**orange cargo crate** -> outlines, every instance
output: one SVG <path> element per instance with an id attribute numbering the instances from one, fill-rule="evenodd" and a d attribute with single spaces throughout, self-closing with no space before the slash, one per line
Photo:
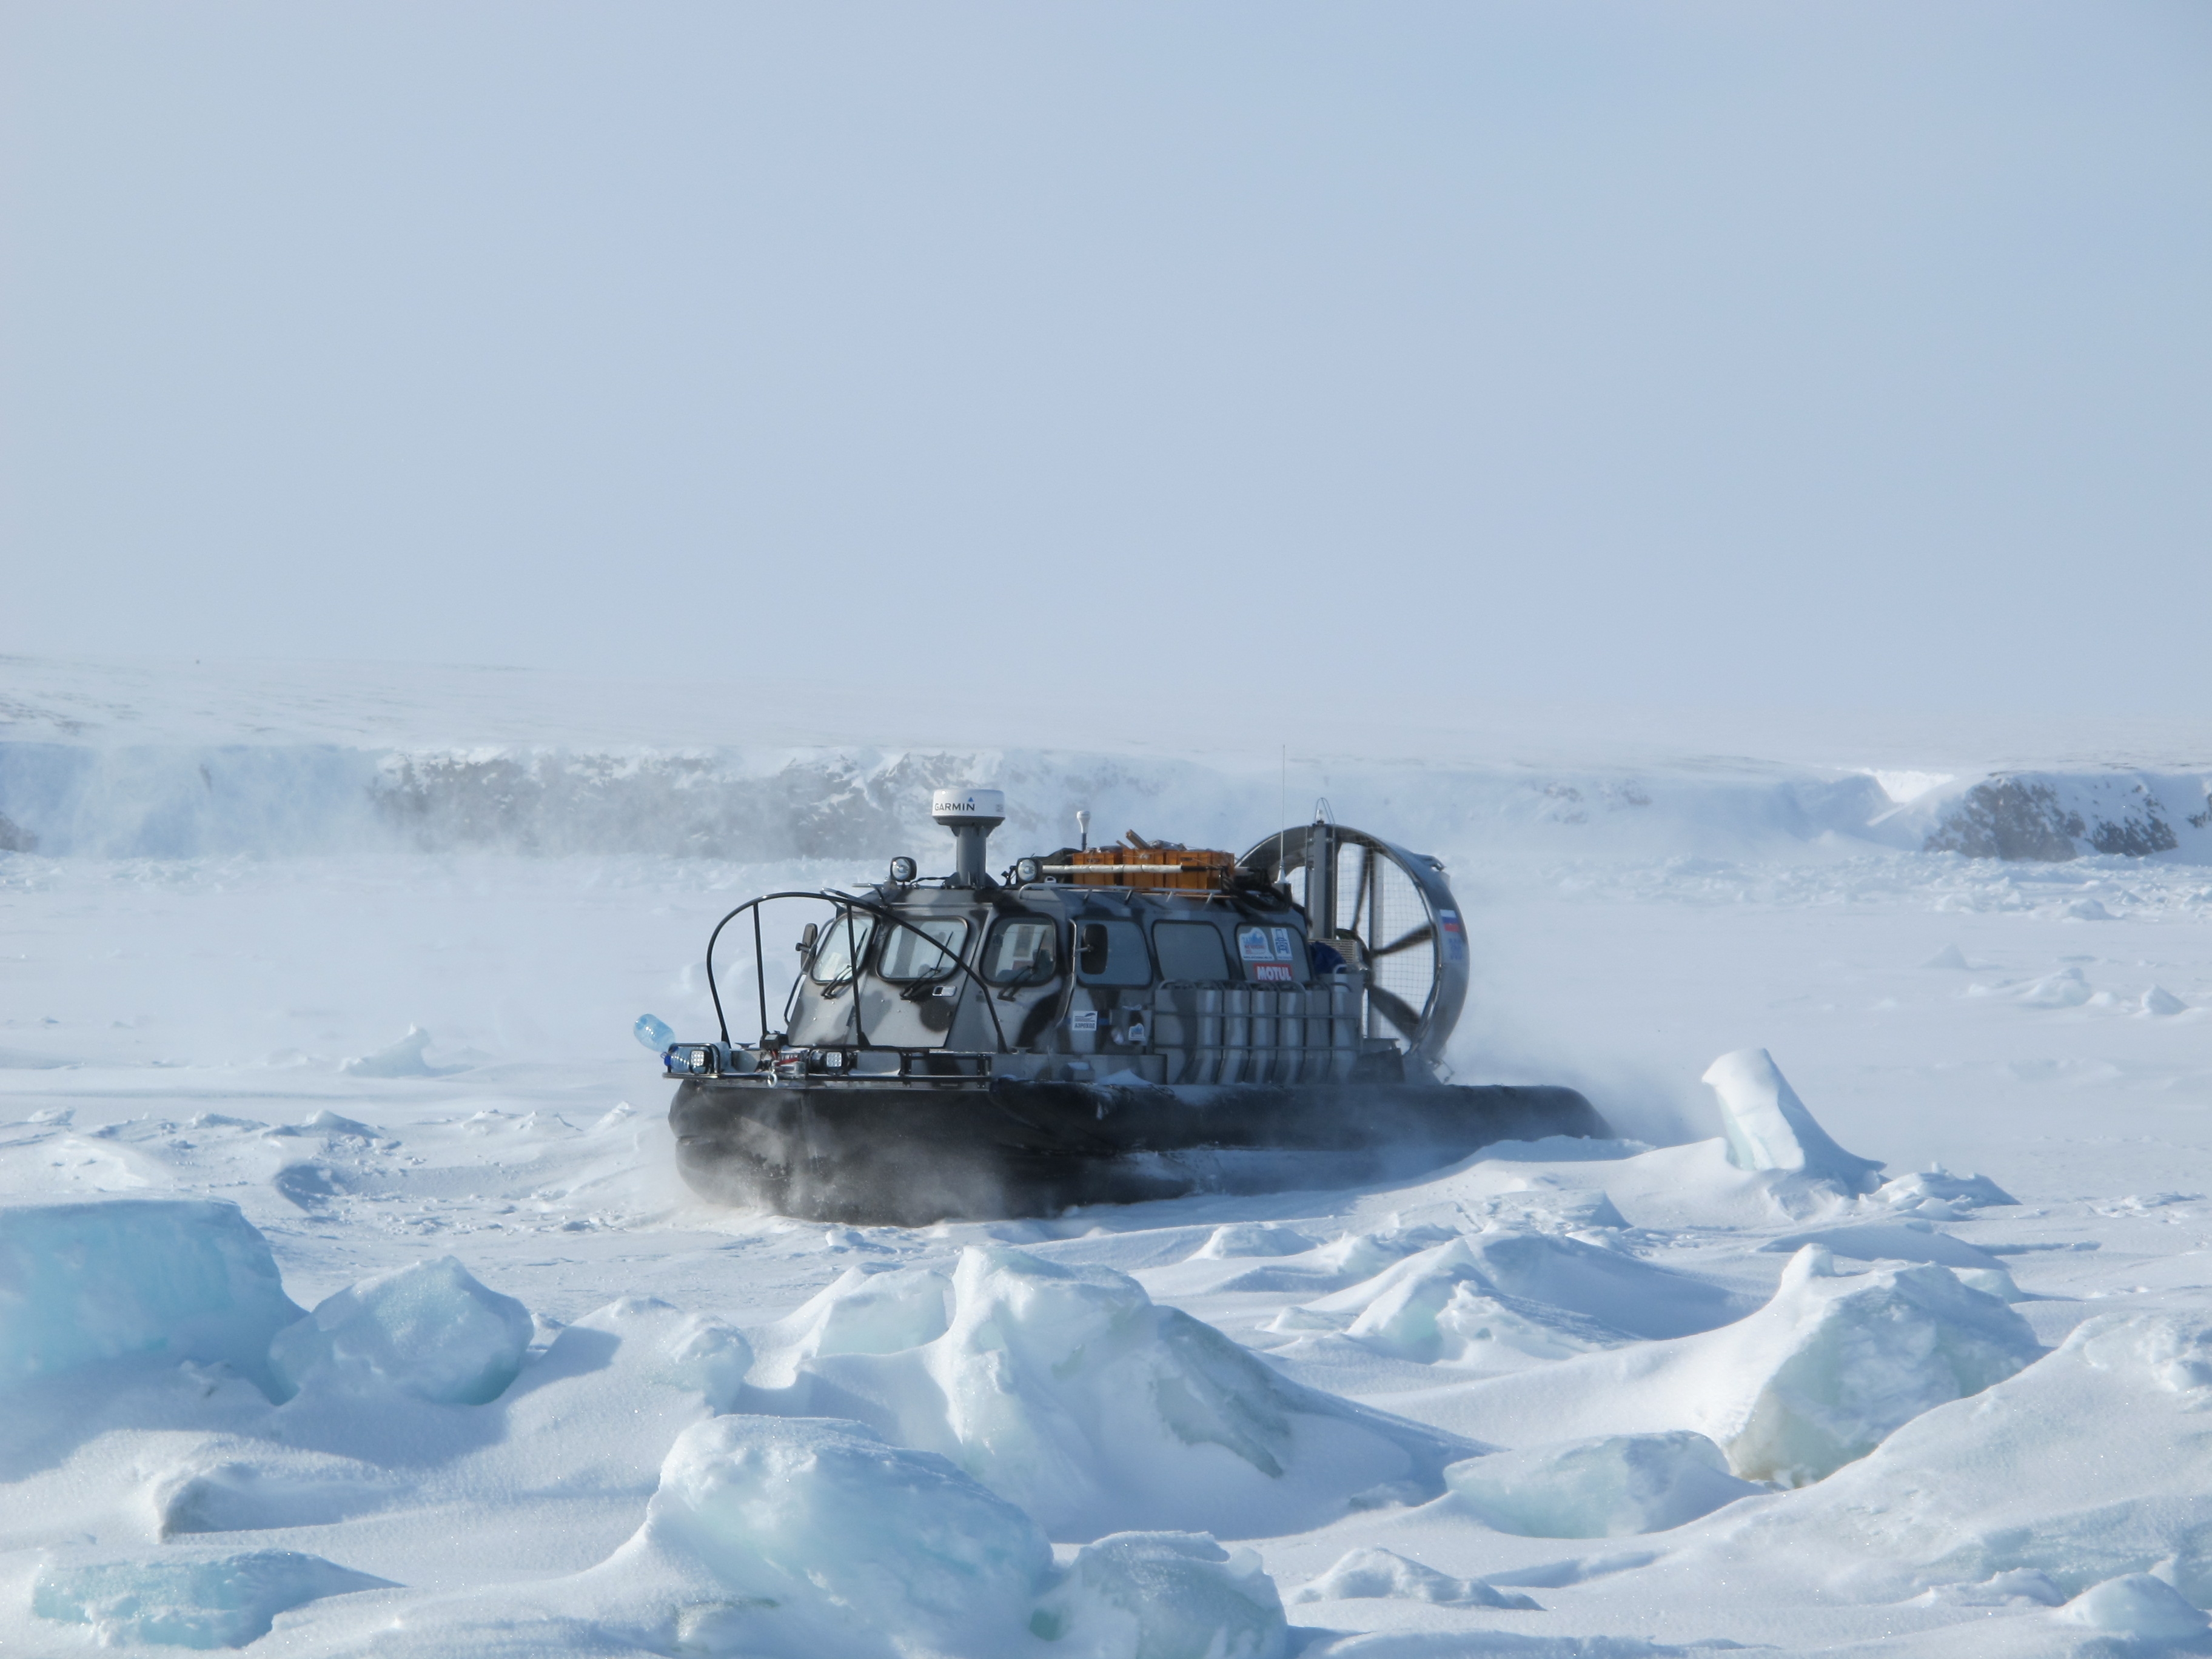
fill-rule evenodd
<path id="1" fill-rule="evenodd" d="M 1218 850 L 1157 847 L 1141 848 L 1122 846 L 1107 846 L 1070 854 L 1071 879 L 1075 884 L 1127 886 L 1139 888 L 1211 890 L 1225 885 L 1236 863 L 1233 854 Z"/>
<path id="2" fill-rule="evenodd" d="M 1076 884 L 1120 885 L 1121 878 L 1113 867 L 1123 862 L 1124 848 L 1108 847 L 1075 852 L 1070 860 L 1079 870 L 1072 878 Z"/>

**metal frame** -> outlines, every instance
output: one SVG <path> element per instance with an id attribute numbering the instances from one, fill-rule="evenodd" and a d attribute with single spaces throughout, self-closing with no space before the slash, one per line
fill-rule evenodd
<path id="1" fill-rule="evenodd" d="M 1325 822 L 1285 829 L 1252 847 L 1238 862 L 1271 884 L 1286 880 L 1291 872 L 1307 866 L 1316 837 L 1328 846 L 1333 860 L 1335 848 L 1347 844 L 1366 849 L 1353 904 L 1355 923 L 1364 906 L 1370 918 L 1375 909 L 1370 895 L 1379 890 L 1378 860 L 1388 860 L 1407 877 L 1424 902 L 1426 921 L 1386 944 L 1361 938 L 1370 961 L 1428 942 L 1431 945 L 1436 974 L 1422 1007 L 1417 1010 L 1369 979 L 1368 1005 L 1402 1036 L 1411 1052 L 1432 1069 L 1442 1062 L 1443 1052 L 1463 1009 L 1470 979 L 1470 963 L 1464 948 L 1455 959 L 1445 947 L 1441 912 L 1459 910 L 1437 860 L 1410 851 L 1362 830 Z M 1314 938 L 1325 938 L 1335 930 L 1334 914 L 1316 920 L 1308 912 Z M 1334 884 L 1333 868 L 1325 884 L 1333 902 Z"/>
<path id="2" fill-rule="evenodd" d="M 852 965 L 854 1048 L 870 1050 L 886 1049 L 904 1054 L 901 1045 L 878 1045 L 869 1041 L 860 1017 L 860 987 L 862 968 L 852 946 L 851 915 L 856 911 L 917 933 L 941 952 L 944 947 L 915 923 L 902 917 L 889 907 L 835 890 L 820 890 L 811 892 L 792 890 L 767 893 L 745 902 L 725 915 L 711 932 L 706 954 L 707 977 L 722 1044 L 732 1042 L 714 966 L 714 951 L 721 933 L 730 921 L 749 911 L 753 912 L 757 980 L 760 1002 L 761 1043 L 764 1048 L 769 1035 L 765 995 L 765 963 L 758 908 L 771 901 L 798 899 L 823 902 L 843 913 Z M 961 957 L 952 957 L 953 965 L 980 988 L 981 998 L 991 1019 L 1000 1054 L 1012 1054 L 992 1000 L 989 984 Z"/>

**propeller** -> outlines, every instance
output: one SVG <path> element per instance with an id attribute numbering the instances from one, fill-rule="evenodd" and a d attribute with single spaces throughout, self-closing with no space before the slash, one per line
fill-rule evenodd
<path id="1" fill-rule="evenodd" d="M 1420 1029 L 1421 1015 L 1403 1000 L 1380 986 L 1370 984 L 1366 994 L 1370 1005 L 1412 1043 Z"/>
<path id="2" fill-rule="evenodd" d="M 1371 949 L 1370 954 L 1372 958 L 1385 957 L 1431 941 L 1436 934 L 1433 924 L 1425 922 L 1388 945 Z"/>

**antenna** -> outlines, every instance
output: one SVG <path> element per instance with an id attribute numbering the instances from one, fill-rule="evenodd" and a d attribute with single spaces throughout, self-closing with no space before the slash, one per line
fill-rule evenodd
<path id="1" fill-rule="evenodd" d="M 1285 860 L 1285 836 L 1286 832 L 1287 796 L 1287 746 L 1285 743 L 1280 749 L 1280 790 L 1279 797 L 1278 879 L 1287 886 L 1287 872 Z"/>

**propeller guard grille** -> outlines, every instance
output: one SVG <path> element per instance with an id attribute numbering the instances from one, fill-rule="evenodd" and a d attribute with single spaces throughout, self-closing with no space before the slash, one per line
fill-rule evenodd
<path id="1" fill-rule="evenodd" d="M 1405 849 L 1364 831 L 1340 825 L 1313 824 L 1289 829 L 1252 847 L 1238 863 L 1267 882 L 1293 881 L 1293 894 L 1307 905 L 1313 938 L 1336 942 L 1349 962 L 1367 970 L 1367 1036 L 1398 1037 L 1411 1055 L 1435 1072 L 1464 1006 L 1470 973 L 1464 924 L 1438 860 Z M 1314 916 L 1310 902 L 1312 854 L 1322 831 L 1334 848 L 1334 916 Z"/>

